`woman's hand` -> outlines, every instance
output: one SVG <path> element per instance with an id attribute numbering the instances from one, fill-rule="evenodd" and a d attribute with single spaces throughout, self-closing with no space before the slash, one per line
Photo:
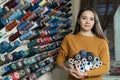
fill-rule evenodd
<path id="1" fill-rule="evenodd" d="M 78 79 L 84 78 L 84 72 L 80 72 L 79 67 L 79 66 L 76 62 L 75 64 L 75 68 L 68 68 L 67 72 L 73 76 Z"/>

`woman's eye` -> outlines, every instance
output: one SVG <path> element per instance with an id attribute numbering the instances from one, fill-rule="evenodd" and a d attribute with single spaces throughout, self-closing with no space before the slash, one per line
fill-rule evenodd
<path id="1" fill-rule="evenodd" d="M 85 19 L 87 18 L 83 18 L 81 19 Z"/>
<path id="2" fill-rule="evenodd" d="M 93 21 L 95 19 L 90 19 Z"/>

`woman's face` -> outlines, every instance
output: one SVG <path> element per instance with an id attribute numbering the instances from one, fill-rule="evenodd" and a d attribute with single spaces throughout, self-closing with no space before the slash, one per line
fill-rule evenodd
<path id="1" fill-rule="evenodd" d="M 91 31 L 92 27 L 93 28 L 95 21 L 93 12 L 89 10 L 87 10 L 83 12 L 78 20 L 78 24 L 79 23 L 81 28 L 79 29 L 86 32 L 87 31 Z"/>

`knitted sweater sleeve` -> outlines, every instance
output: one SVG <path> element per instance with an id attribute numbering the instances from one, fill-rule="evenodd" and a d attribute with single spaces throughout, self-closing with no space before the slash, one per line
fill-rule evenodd
<path id="1" fill-rule="evenodd" d="M 63 40 L 61 45 L 60 48 L 56 61 L 57 64 L 64 63 L 66 58 L 67 57 L 69 52 L 68 51 L 68 36 L 66 36 Z"/>
<path id="2" fill-rule="evenodd" d="M 101 67 L 88 71 L 87 70 L 88 76 L 88 77 L 97 76 L 105 74 L 109 72 L 110 66 L 110 57 L 109 52 L 108 43 L 104 40 L 101 46 L 100 55 L 99 54 L 100 59 L 102 62 L 103 63 Z"/>

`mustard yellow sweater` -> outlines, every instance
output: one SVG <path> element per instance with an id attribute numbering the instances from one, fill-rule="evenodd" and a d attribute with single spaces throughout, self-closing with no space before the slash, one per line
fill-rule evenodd
<path id="1" fill-rule="evenodd" d="M 87 52 L 91 52 L 95 54 L 94 55 L 95 57 L 99 57 L 103 64 L 100 68 L 95 69 L 88 71 L 87 70 L 88 76 L 88 78 L 80 79 L 79 80 L 102 80 L 102 75 L 108 73 L 109 71 L 110 65 L 110 61 L 109 50 L 108 45 L 106 41 L 106 40 L 99 38 L 95 36 L 89 37 L 91 36 L 86 36 L 82 35 L 79 33 L 75 35 L 71 34 L 67 35 L 64 39 L 61 45 L 61 46 L 60 50 L 58 54 L 57 61 L 56 59 L 57 64 L 64 63 L 66 58 L 66 57 L 71 58 L 73 58 L 76 53 L 77 55 L 79 51 L 83 49 L 87 51 Z M 77 80 L 79 79 L 74 78 L 73 76 L 69 75 L 68 78 L 68 80 Z"/>

